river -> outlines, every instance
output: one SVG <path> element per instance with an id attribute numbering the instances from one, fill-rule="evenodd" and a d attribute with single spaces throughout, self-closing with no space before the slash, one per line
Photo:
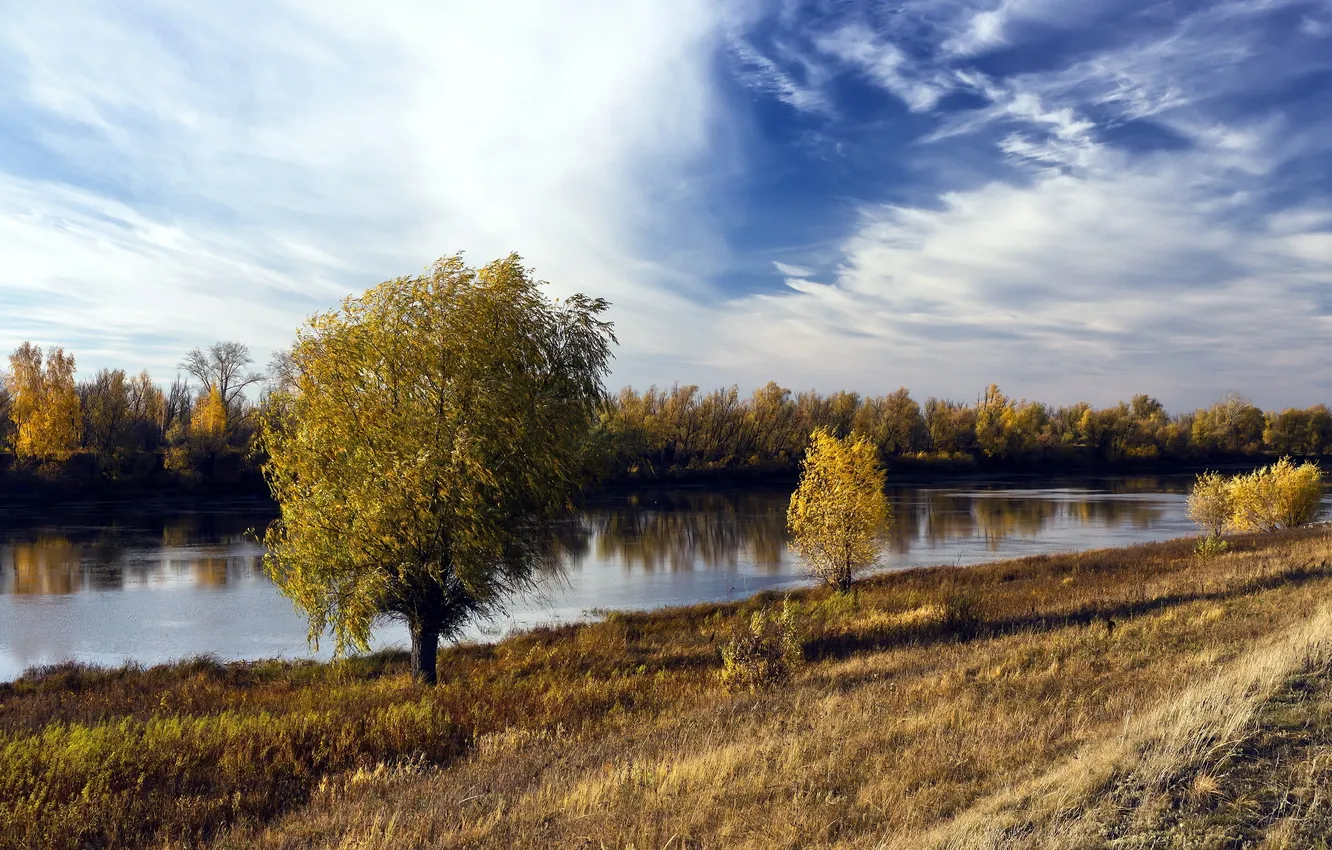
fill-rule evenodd
<path id="1" fill-rule="evenodd" d="M 325 641 L 316 654 L 307 648 L 305 622 L 262 573 L 262 547 L 248 531 L 262 530 L 274 514 L 266 502 L 147 502 L 46 509 L 0 506 L 0 681 L 11 680 L 27 667 L 67 659 L 109 665 L 132 661 L 147 665 L 208 652 L 224 659 L 327 656 L 332 642 Z M 585 618 L 603 609 L 640 609 L 739 597 L 804 581 L 799 564 L 787 550 L 783 523 L 788 493 L 780 490 L 679 490 L 611 494 L 593 499 L 561 536 L 563 570 L 542 578 L 537 592 L 516 599 L 508 616 L 472 630 L 470 639 L 492 639 L 515 627 Z M 1183 513 L 1189 477 L 1007 480 L 944 487 L 895 487 L 890 492 L 895 519 L 883 560 L 885 570 L 932 564 L 966 565 L 1017 556 L 1123 545 L 1196 534 Z M 399 623 L 386 623 L 375 631 L 375 646 L 406 645 L 406 631 Z"/>

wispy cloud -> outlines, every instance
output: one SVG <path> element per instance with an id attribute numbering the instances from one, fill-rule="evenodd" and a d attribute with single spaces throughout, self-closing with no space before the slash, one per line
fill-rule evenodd
<path id="1" fill-rule="evenodd" d="M 691 300 L 725 249 L 708 228 L 704 195 L 685 181 L 715 167 L 717 119 L 712 70 L 720 25 L 707 2 L 607 7 L 599 3 L 359 4 L 292 1 L 278 4 L 108 6 L 100 3 L 27 4 L 7 10 L 0 36 L 0 134 L 8 137 L 0 164 L 0 291 L 23 302 L 0 323 L 0 348 L 26 337 L 76 344 L 86 364 L 149 365 L 168 372 L 182 349 L 219 337 L 241 339 L 260 351 L 285 344 L 305 314 L 386 277 L 415 271 L 440 254 L 465 248 L 477 262 L 517 249 L 562 291 L 589 289 L 617 301 L 616 318 L 645 351 L 668 347 L 664 324 L 695 309 Z M 134 342 L 150 331 L 161 342 L 151 353 Z"/>
<path id="2" fill-rule="evenodd" d="M 1278 177 L 1297 162 L 1308 163 L 1319 143 L 1288 144 L 1285 139 L 1307 116 L 1237 107 L 1245 98 L 1332 65 L 1332 58 L 1300 45 L 1273 59 L 1270 13 L 1276 2 L 1256 6 L 1220 5 L 1130 31 L 1039 69 L 1003 76 L 968 66 L 962 59 L 1014 41 L 1009 26 L 1016 18 L 1059 13 L 1054 4 L 1010 3 L 969 11 L 955 7 L 924 39 L 913 29 L 918 59 L 891 43 L 892 25 L 873 33 L 861 20 L 832 30 L 817 43 L 916 109 L 935 110 L 940 96 L 914 96 L 903 80 L 944 80 L 987 103 L 942 114 L 924 142 L 976 155 L 977 144 L 989 144 L 1007 165 L 973 186 L 942 190 L 930 206 L 864 203 L 856 229 L 841 243 L 842 266 L 832 281 L 792 283 L 788 290 L 749 296 L 732 304 L 726 336 L 746 341 L 730 350 L 736 370 L 784 361 L 805 383 L 828 384 L 839 373 L 862 385 L 915 384 L 965 396 L 994 378 L 1014 382 L 1019 393 L 1069 399 L 1090 393 L 1102 400 L 1145 390 L 1185 403 L 1200 403 L 1229 387 L 1245 387 L 1270 403 L 1310 397 L 1310 382 L 1331 380 L 1320 351 L 1332 338 L 1332 204 L 1316 192 L 1297 213 L 1290 205 L 1300 190 Z"/>
<path id="3" fill-rule="evenodd" d="M 1055 401 L 1152 391 L 1174 405 L 1206 401 L 1224 388 L 1243 388 L 1265 403 L 1307 402 L 1332 383 L 1322 357 L 1332 331 L 1332 111 L 1325 83 L 1332 71 L 1325 0 L 1161 4 L 1126 0 L 915 0 L 894 4 L 745 0 L 644 3 L 379 3 L 244 0 L 224 7 L 60 1 L 7 8 L 0 50 L 0 349 L 26 339 L 72 345 L 85 367 L 147 365 L 169 374 L 183 349 L 219 338 L 242 339 L 260 352 L 284 344 L 305 314 L 459 248 L 479 262 L 517 248 L 560 293 L 580 289 L 611 298 L 622 341 L 615 380 L 834 386 L 969 396 L 992 379 Z"/>

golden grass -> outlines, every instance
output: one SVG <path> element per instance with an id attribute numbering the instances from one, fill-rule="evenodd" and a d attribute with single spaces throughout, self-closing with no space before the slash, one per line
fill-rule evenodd
<path id="1" fill-rule="evenodd" d="M 773 598 L 612 617 L 588 626 L 541 630 L 490 646 L 463 646 L 442 654 L 438 689 L 411 685 L 403 658 L 382 656 L 340 665 L 189 665 L 145 671 L 55 670 L 0 689 L 0 846 L 405 847 L 929 847 L 1088 846 L 1195 825 L 1179 835 L 1244 835 L 1246 840 L 1301 841 L 1332 763 L 1320 743 L 1273 735 L 1298 713 L 1322 717 L 1313 697 L 1272 720 L 1294 681 L 1322 682 L 1332 642 L 1332 540 L 1317 530 L 1238 539 L 1231 551 L 1203 563 L 1184 541 L 959 569 L 937 568 L 878 576 L 862 584 L 854 601 L 814 589 L 794 595 L 805 634 L 805 659 L 786 686 L 732 696 L 718 686 L 720 647 L 733 628 Z M 1303 810 L 1268 790 L 1260 740 L 1299 754 L 1278 760 Z"/>

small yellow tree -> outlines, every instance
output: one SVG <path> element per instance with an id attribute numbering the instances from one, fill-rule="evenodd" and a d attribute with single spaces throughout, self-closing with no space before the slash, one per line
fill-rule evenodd
<path id="1" fill-rule="evenodd" d="M 221 447 L 227 437 L 228 423 L 228 410 L 220 391 L 215 387 L 202 392 L 191 416 L 191 438 L 201 448 L 216 450 Z"/>
<path id="2" fill-rule="evenodd" d="M 1231 521 L 1233 509 L 1230 491 L 1230 481 L 1217 472 L 1209 471 L 1198 475 L 1187 502 L 1187 514 L 1189 519 L 1202 528 L 1206 537 L 1219 537 L 1227 528 Z"/>
<path id="3" fill-rule="evenodd" d="M 800 482 L 790 501 L 787 520 L 792 549 L 805 561 L 810 573 L 842 592 L 849 591 L 854 576 L 877 565 L 880 553 L 883 534 L 892 516 L 884 491 L 885 474 L 879 464 L 877 449 L 868 439 L 854 435 L 840 440 L 821 428 L 813 432 L 803 463 Z"/>

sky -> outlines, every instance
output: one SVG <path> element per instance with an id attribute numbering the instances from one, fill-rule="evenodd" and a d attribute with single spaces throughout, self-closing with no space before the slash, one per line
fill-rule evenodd
<path id="1" fill-rule="evenodd" d="M 1195 408 L 1234 390 L 1269 408 L 1332 400 L 1332 1 L 909 0 L 902 2 L 712 0 L 357 2 L 349 0 L 240 0 L 218 3 L 5 0 L 0 35 L 0 350 L 27 340 L 72 350 L 85 377 L 100 368 L 146 369 L 169 383 L 185 350 L 223 339 L 247 343 L 262 366 L 308 316 L 388 278 L 422 272 L 435 258 L 461 251 L 476 265 L 517 250 L 557 297 L 579 291 L 609 299 L 620 343 L 610 385 L 783 386 L 880 394 L 905 385 L 916 395 L 972 400 L 992 381 L 1013 397 L 1105 404 L 1146 391 L 1175 409 Z"/>

